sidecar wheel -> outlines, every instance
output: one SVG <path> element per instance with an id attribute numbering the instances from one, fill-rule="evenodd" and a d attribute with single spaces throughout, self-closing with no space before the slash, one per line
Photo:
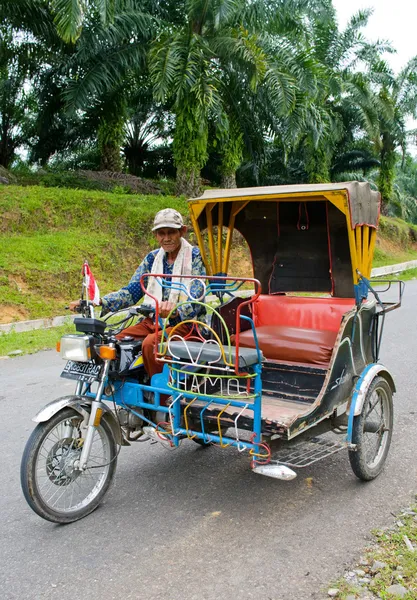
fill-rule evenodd
<path id="1" fill-rule="evenodd" d="M 76 469 L 82 446 L 81 428 L 82 418 L 80 414 L 71 408 L 65 408 L 57 413 L 47 422 L 39 423 L 32 433 L 26 445 L 21 464 L 21 484 L 24 495 L 30 507 L 40 516 L 47 520 L 62 524 L 76 521 L 86 516 L 95 510 L 108 490 L 114 476 L 117 459 L 116 443 L 109 425 L 103 419 L 97 428 L 93 440 L 88 466 L 84 472 Z"/>
<path id="2" fill-rule="evenodd" d="M 349 450 L 350 463 L 353 471 L 358 478 L 368 482 L 377 477 L 383 468 L 387 457 L 391 441 L 393 426 L 393 405 L 391 388 L 385 379 L 381 377 L 376 377 L 370 386 L 365 399 L 361 414 L 355 417 L 353 422 L 352 443 L 356 445 L 356 450 Z"/>

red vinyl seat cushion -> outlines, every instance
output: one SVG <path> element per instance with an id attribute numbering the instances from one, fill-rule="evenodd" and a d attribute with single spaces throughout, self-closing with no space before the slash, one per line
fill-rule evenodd
<path id="1" fill-rule="evenodd" d="M 260 348 L 264 356 L 268 359 L 311 364 L 325 367 L 329 364 L 337 335 L 340 328 L 342 317 L 353 308 L 355 302 L 353 298 L 335 298 L 303 297 L 276 295 L 262 295 L 253 303 L 253 317 Z M 255 344 L 252 329 L 239 334 L 239 344 L 243 347 L 254 348 Z"/>
<path id="2" fill-rule="evenodd" d="M 274 325 L 272 326 L 262 326 L 256 328 L 259 346 L 262 351 L 264 356 L 269 359 L 301 363 L 306 363 L 321 366 L 326 366 L 329 364 L 335 341 L 338 332 L 316 330 L 304 328 Z M 246 348 L 256 348 L 252 329 L 239 334 L 239 345 Z"/>
<path id="3" fill-rule="evenodd" d="M 338 331 L 340 327 L 342 316 L 354 307 L 355 302 L 353 298 L 335 298 L 305 297 L 274 295 L 260 295 L 253 305 L 253 314 L 255 326 L 260 327 L 266 325 L 284 325 L 316 330 Z"/>

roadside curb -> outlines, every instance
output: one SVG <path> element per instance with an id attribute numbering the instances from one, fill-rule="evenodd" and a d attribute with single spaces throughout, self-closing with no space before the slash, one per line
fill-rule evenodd
<path id="1" fill-rule="evenodd" d="M 12 331 L 19 333 L 32 330 L 53 328 L 59 326 L 64 325 L 77 316 L 75 315 L 68 315 L 64 316 L 59 316 L 51 318 L 46 318 L 34 320 L 21 321 L 5 324 L 0 324 L 0 333 L 9 333 Z M 371 277 L 378 277 L 386 275 L 399 273 L 408 269 L 417 268 L 417 260 L 371 269 Z"/>
<path id="2" fill-rule="evenodd" d="M 377 277 L 385 275 L 394 274 L 399 273 L 412 268 L 417 268 L 417 260 L 413 260 L 408 262 L 400 263 L 396 264 L 372 269 L 371 273 L 371 277 Z"/>
<path id="3" fill-rule="evenodd" d="M 32 330 L 57 327 L 68 323 L 74 319 L 76 315 L 68 315 L 64 316 L 59 316 L 51 318 L 46 318 L 34 320 L 20 321 L 0 325 L 0 333 L 9 333 L 12 331 L 19 333 Z"/>

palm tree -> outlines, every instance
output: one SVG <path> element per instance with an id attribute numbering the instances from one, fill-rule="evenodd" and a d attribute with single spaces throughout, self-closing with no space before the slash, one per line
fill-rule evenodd
<path id="1" fill-rule="evenodd" d="M 318 16 L 312 15 L 310 35 L 314 56 L 320 66 L 320 81 L 319 92 L 312 102 L 305 104 L 305 117 L 303 126 L 306 134 L 299 137 L 305 150 L 306 170 L 310 182 L 326 182 L 331 180 L 331 162 L 339 144 L 346 134 L 346 112 L 350 115 L 349 127 L 375 131 L 376 116 L 373 104 L 373 95 L 368 82 L 356 68 L 359 62 L 369 64 L 390 48 L 386 43 L 378 42 L 370 45 L 363 36 L 362 30 L 366 25 L 371 14 L 371 10 L 360 11 L 352 17 L 344 31 L 339 31 L 335 10 L 330 0 L 326 0 L 327 9 Z"/>
<path id="2" fill-rule="evenodd" d="M 374 62 L 369 74 L 375 88 L 375 108 L 378 118 L 378 129 L 376 133 L 371 132 L 376 152 L 380 161 L 379 175 L 376 182 L 381 193 L 384 207 L 394 198 L 394 189 L 395 167 L 397 160 L 397 151 L 401 150 L 403 157 L 406 152 L 410 133 L 407 129 L 406 121 L 408 117 L 417 118 L 417 55 L 407 63 L 396 77 L 393 72 L 384 61 Z"/>
<path id="3" fill-rule="evenodd" d="M 129 172 L 138 176 L 143 175 L 145 161 L 151 157 L 150 153 L 154 147 L 159 146 L 168 140 L 171 134 L 171 121 L 169 113 L 163 106 L 156 104 L 153 98 L 152 89 L 147 78 L 142 78 L 139 85 L 127 100 L 128 105 L 127 118 L 124 129 L 124 143 L 123 152 Z"/>
<path id="4" fill-rule="evenodd" d="M 277 43 L 277 31 L 294 30 L 301 22 L 300 14 L 306 3 L 299 0 L 258 0 L 248 3 L 243 0 L 188 0 L 184 6 L 185 18 L 183 23 L 166 24 L 152 47 L 150 58 L 150 68 L 156 100 L 165 102 L 170 100 L 176 120 L 173 148 L 177 172 L 177 191 L 190 196 L 197 194 L 200 187 L 200 171 L 208 158 L 208 123 L 213 122 L 216 128 L 222 159 L 222 172 L 225 185 L 234 185 L 235 172 L 241 161 L 244 144 L 244 131 L 241 125 L 242 109 L 250 96 L 255 96 L 261 87 L 267 90 L 277 115 L 287 115 L 295 108 L 297 100 L 297 77 L 289 66 L 289 59 L 292 55 L 290 46 L 284 39 Z"/>
<path id="5" fill-rule="evenodd" d="M 101 155 L 101 169 L 121 170 L 121 149 L 124 139 L 124 131 L 127 115 L 126 95 L 132 87 L 136 85 L 135 78 L 144 71 L 149 40 L 153 34 L 155 19 L 147 12 L 142 10 L 143 1 L 135 0 L 123 0 L 109 1 L 108 11 L 99 9 L 106 2 L 68 2 L 40 0 L 16 0 L 16 2 L 0 4 L 0 19 L 6 19 L 15 32 L 23 32 L 49 51 L 48 59 L 42 62 L 42 76 L 36 87 L 43 99 L 41 105 L 42 120 L 39 124 L 49 122 L 53 127 L 51 131 L 62 131 L 63 123 L 61 116 L 67 111 L 66 119 L 71 123 L 77 114 L 95 113 L 97 119 L 90 119 L 89 124 L 96 123 L 96 137 Z M 53 150 L 53 144 L 36 144 L 43 154 L 42 160 L 46 160 Z M 55 138 L 57 142 L 63 141 L 65 136 Z M 82 14 L 82 28 L 78 19 Z M 44 132 L 40 131 L 39 140 Z"/>
<path id="6" fill-rule="evenodd" d="M 14 159 L 16 150 L 22 141 L 21 128 L 21 124 L 24 119 L 27 106 L 27 98 L 23 88 L 27 74 L 27 70 L 22 68 L 21 61 L 17 60 L 16 48 L 14 44 L 10 31 L 0 31 L 0 77 L 0 165 L 6 168 L 8 168 Z"/>

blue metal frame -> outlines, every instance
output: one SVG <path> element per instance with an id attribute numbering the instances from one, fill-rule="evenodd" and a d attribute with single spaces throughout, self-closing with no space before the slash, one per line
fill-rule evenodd
<path id="1" fill-rule="evenodd" d="M 165 364 L 162 372 L 153 376 L 150 385 L 141 384 L 134 380 L 112 381 L 114 391 L 111 396 L 103 395 L 102 400 L 115 403 L 117 405 L 128 409 L 135 413 L 135 408 L 162 412 L 168 415 L 171 411 L 173 428 L 172 434 L 168 436 L 173 445 L 178 446 L 180 442 L 179 436 L 196 437 L 206 442 L 222 443 L 243 448 L 256 449 L 261 442 L 262 429 L 261 425 L 262 415 L 262 355 L 260 351 L 254 323 L 250 317 L 241 315 L 242 319 L 249 321 L 253 332 L 259 362 L 253 365 L 254 394 L 249 403 L 247 399 L 239 400 L 235 398 L 230 399 L 215 397 L 185 390 L 180 394 L 169 386 L 170 369 L 184 370 L 184 366 L 173 362 L 172 365 Z M 203 414 L 212 403 L 239 408 L 245 408 L 253 411 L 253 439 L 249 442 L 206 433 L 204 429 Z M 190 400 L 196 398 L 200 401 L 206 402 L 200 413 L 201 431 L 188 430 L 181 426 L 181 397 Z M 171 410 L 160 402 L 161 394 L 173 396 L 174 400 Z M 144 391 L 153 392 L 155 403 L 146 402 Z M 151 425 L 156 426 L 157 424 L 149 420 L 141 412 L 136 414 Z M 84 395 L 95 399 L 95 393 L 87 390 Z M 229 377 L 234 378 L 238 377 L 237 373 L 231 372 Z"/>

